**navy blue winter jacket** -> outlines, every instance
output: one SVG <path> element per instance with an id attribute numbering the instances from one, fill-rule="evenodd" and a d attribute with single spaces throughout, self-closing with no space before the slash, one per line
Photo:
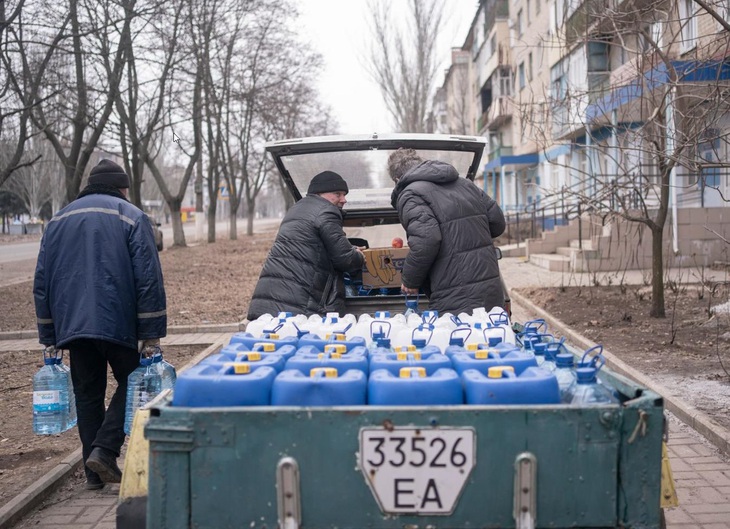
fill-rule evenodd
<path id="1" fill-rule="evenodd" d="M 47 224 L 41 244 L 34 280 L 34 294 L 40 344 L 61 347 L 74 340 L 83 338 L 98 339 L 137 349 L 139 340 L 158 338 L 166 335 L 166 299 L 161 268 L 150 221 L 146 214 L 126 200 L 105 194 L 89 194 L 75 200 L 56 214 Z"/>

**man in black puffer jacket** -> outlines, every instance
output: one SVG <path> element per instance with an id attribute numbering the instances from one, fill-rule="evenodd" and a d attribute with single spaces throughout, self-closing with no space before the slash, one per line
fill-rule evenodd
<path id="1" fill-rule="evenodd" d="M 438 161 L 423 161 L 413 149 L 399 149 L 390 155 L 388 162 L 389 174 L 396 184 L 392 194 L 392 206 L 397 209 L 401 223 L 407 232 L 409 251 L 402 272 L 402 292 L 414 296 L 422 286 L 429 297 L 429 308 L 449 313 L 469 312 L 478 307 L 484 307 L 488 310 L 496 306 L 504 307 L 505 301 L 493 239 L 505 231 L 504 215 L 496 202 L 471 182 L 460 177 L 456 169 L 449 164 Z"/>
<path id="2" fill-rule="evenodd" d="M 362 269 L 363 253 L 349 242 L 343 230 L 343 218 L 342 207 L 346 202 L 345 196 L 349 190 L 346 182 L 338 173 L 325 171 L 316 175 L 310 183 L 306 197 L 297 202 L 285 215 L 272 248 L 265 262 L 249 306 L 248 319 L 253 320 L 264 314 L 275 315 L 280 312 L 310 315 L 331 312 L 345 313 L 344 272 Z"/>

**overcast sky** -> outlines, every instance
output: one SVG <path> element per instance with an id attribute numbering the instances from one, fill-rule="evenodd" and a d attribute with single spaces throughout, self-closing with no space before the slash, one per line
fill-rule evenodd
<path id="1" fill-rule="evenodd" d="M 302 35 L 311 41 L 314 48 L 322 55 L 325 65 L 320 81 L 320 91 L 324 100 L 332 106 L 342 134 L 362 134 L 392 132 L 392 126 L 379 89 L 370 79 L 363 66 L 369 47 L 370 35 L 366 0 L 297 0 L 301 15 Z M 464 41 L 478 5 L 478 0 L 445 0 L 446 25 L 439 46 L 441 72 L 448 67 L 451 47 L 460 47 Z M 402 19 L 407 13 L 407 0 L 388 0 L 392 5 L 391 11 L 395 17 Z M 443 73 L 439 73 L 437 87 L 443 82 Z"/>

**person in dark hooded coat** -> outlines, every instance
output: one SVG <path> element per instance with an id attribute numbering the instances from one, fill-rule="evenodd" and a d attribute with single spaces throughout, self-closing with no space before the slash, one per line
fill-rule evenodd
<path id="1" fill-rule="evenodd" d="M 390 155 L 388 162 L 389 173 L 395 184 L 391 199 L 407 235 L 410 250 L 402 270 L 402 292 L 414 296 L 422 287 L 429 297 L 429 309 L 450 313 L 469 312 L 478 307 L 484 307 L 489 310 L 496 306 L 505 308 L 505 296 L 499 270 L 493 239 L 505 231 L 505 218 L 498 204 L 469 180 L 459 177 L 458 171 L 450 164 L 435 160 L 425 161 L 412 149 L 398 149 Z"/>
<path id="2" fill-rule="evenodd" d="M 309 315 L 336 312 L 343 314 L 345 310 L 344 272 L 362 269 L 363 253 L 349 242 L 343 230 L 343 208 L 349 190 L 346 182 L 337 172 L 325 171 L 316 175 L 310 183 L 307 195 L 290 208 L 282 221 L 278 234 L 263 267 L 252 297 L 248 312 L 248 319 L 252 321 L 264 314 L 276 315 L 280 312 Z"/>

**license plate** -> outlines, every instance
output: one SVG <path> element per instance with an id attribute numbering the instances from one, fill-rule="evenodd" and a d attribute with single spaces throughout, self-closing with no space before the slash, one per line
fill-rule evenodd
<path id="1" fill-rule="evenodd" d="M 371 490 L 383 513 L 390 514 L 447 515 L 453 512 L 459 497 L 476 462 L 476 436 L 474 428 L 442 428 L 395 427 L 391 428 L 361 428 L 359 442 L 359 465 Z"/>

